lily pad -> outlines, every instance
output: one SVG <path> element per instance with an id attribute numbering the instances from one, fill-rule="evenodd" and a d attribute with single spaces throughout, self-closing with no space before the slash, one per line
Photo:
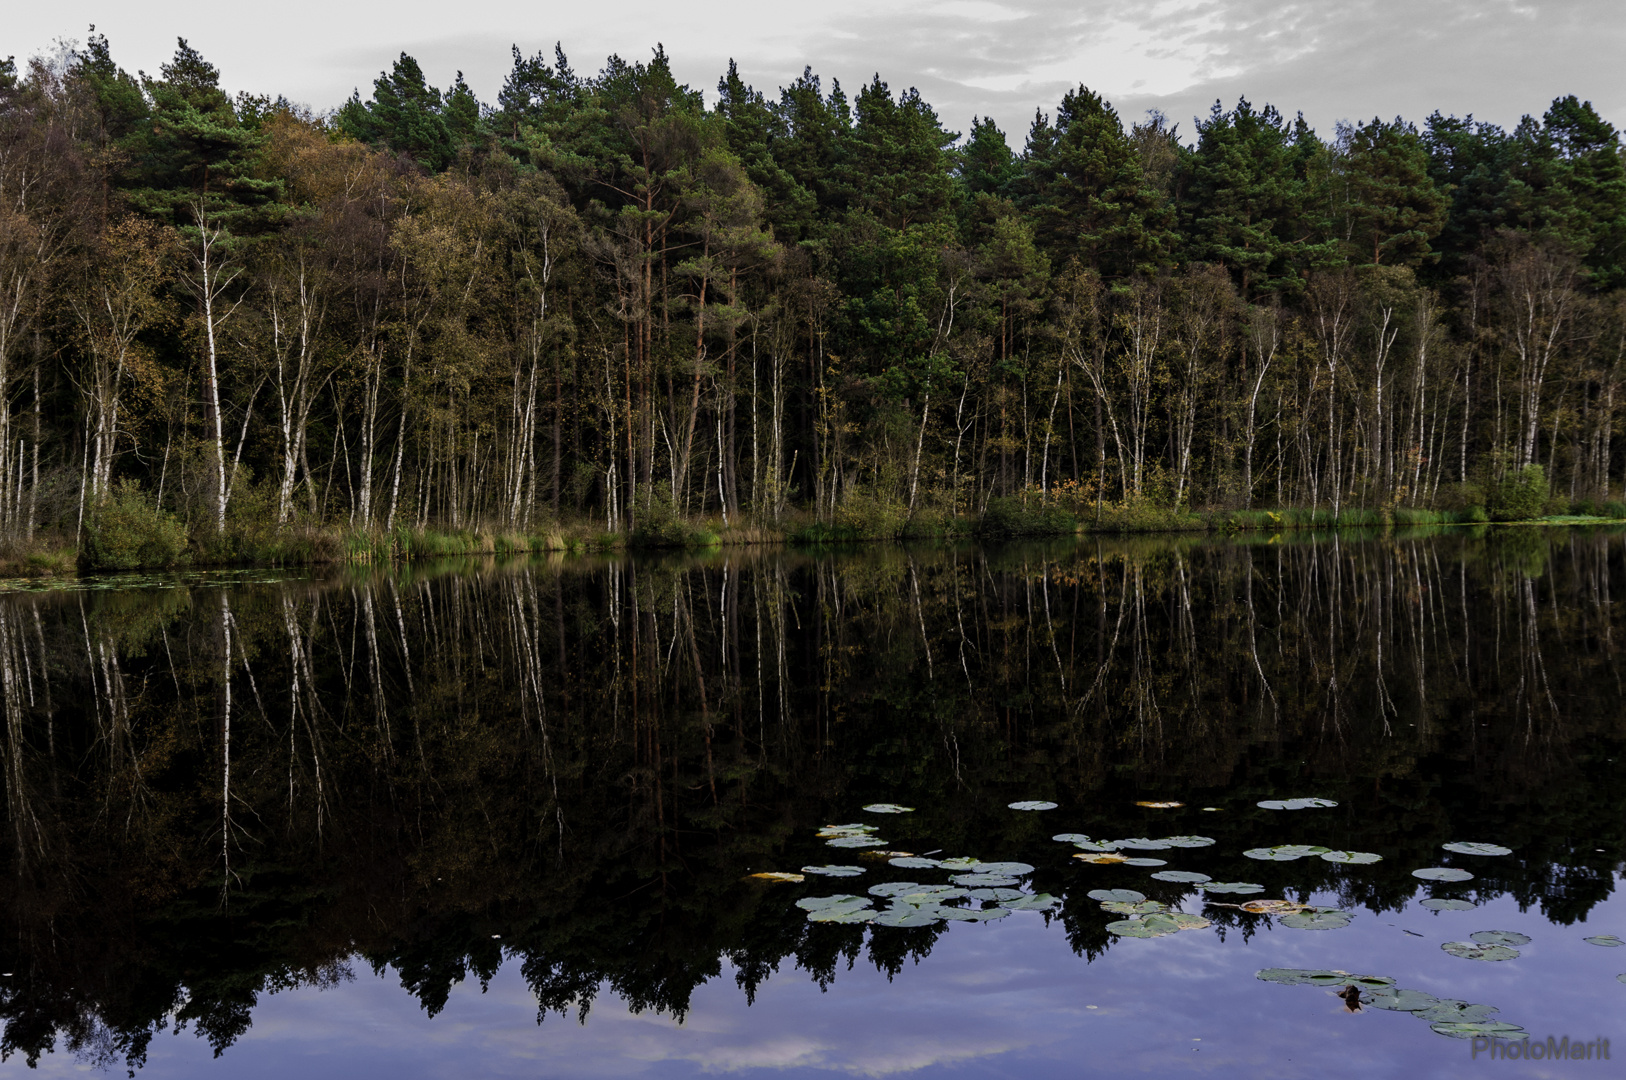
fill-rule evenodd
<path id="1" fill-rule="evenodd" d="M 894 903 L 906 903 L 918 906 L 941 903 L 950 900 L 966 898 L 969 894 L 968 890 L 954 886 L 940 885 L 918 886 L 906 892 L 893 894 L 892 899 Z"/>
<path id="2" fill-rule="evenodd" d="M 1339 805 L 1336 801 L 1320 798 L 1296 798 L 1285 800 L 1269 800 L 1261 801 L 1255 804 L 1261 808 L 1275 810 L 1294 810 L 1312 808 L 1330 808 Z"/>
<path id="3" fill-rule="evenodd" d="M 870 920 L 873 925 L 908 928 L 931 926 L 940 921 L 940 916 L 937 910 L 922 910 L 905 905 L 892 907 L 878 913 Z"/>
<path id="4" fill-rule="evenodd" d="M 897 858 L 906 858 L 913 857 L 913 853 L 905 851 L 879 849 L 881 850 L 864 850 L 858 854 L 857 858 L 873 861 L 890 861 Z"/>
<path id="5" fill-rule="evenodd" d="M 1327 930 L 1343 928 L 1349 925 L 1351 917 L 1348 913 L 1336 910 L 1321 909 L 1296 913 L 1283 916 L 1279 921 L 1282 926 L 1296 929 L 1317 930 Z"/>
<path id="6" fill-rule="evenodd" d="M 783 872 L 761 872 L 748 875 L 753 879 L 765 881 L 771 883 L 802 883 L 805 879 L 802 874 Z"/>
<path id="7" fill-rule="evenodd" d="M 1113 846 L 1119 849 L 1146 850 L 1168 850 L 1172 845 L 1166 841 L 1142 837 L 1111 841 Z"/>
<path id="8" fill-rule="evenodd" d="M 1266 968 L 1256 972 L 1256 979 L 1283 985 L 1342 985 L 1352 977 L 1347 972 L 1321 969 Z"/>
<path id="9" fill-rule="evenodd" d="M 1264 886 L 1252 883 L 1236 882 L 1207 882 L 1200 885 L 1201 890 L 1206 893 L 1221 894 L 1252 894 L 1264 891 Z"/>
<path id="10" fill-rule="evenodd" d="M 1471 941 L 1469 942 L 1449 942 L 1442 944 L 1441 948 L 1449 954 L 1464 959 L 1493 962 L 1515 959 L 1521 955 L 1518 951 L 1503 945 L 1493 944 L 1486 945 Z"/>
<path id="11" fill-rule="evenodd" d="M 1412 871 L 1412 876 L 1425 880 L 1443 882 L 1459 882 L 1471 880 L 1475 877 L 1471 872 L 1456 868 L 1431 867 Z"/>
<path id="12" fill-rule="evenodd" d="M 1435 1005 L 1417 1013 L 1418 1017 L 1431 1022 L 1476 1024 L 1488 1022 L 1490 1015 L 1500 1011 L 1497 1007 L 1483 1004 L 1473 1004 L 1457 999 L 1442 999 Z"/>
<path id="13" fill-rule="evenodd" d="M 801 869 L 804 874 L 812 874 L 830 877 L 848 877 L 861 875 L 864 871 L 862 867 L 842 865 L 825 865 L 823 866 L 806 866 Z"/>
<path id="14" fill-rule="evenodd" d="M 1617 981 L 1624 983 L 1626 983 L 1626 973 L 1621 973 L 1623 974 L 1617 975 Z"/>
<path id="15" fill-rule="evenodd" d="M 823 910 L 840 907 L 856 908 L 867 907 L 873 902 L 865 897 L 847 894 L 839 894 L 834 896 L 820 897 L 807 897 L 796 901 L 796 906 L 804 910 L 811 911 Z"/>
<path id="16" fill-rule="evenodd" d="M 1199 884 L 1208 882 L 1212 880 L 1209 875 L 1196 872 L 1172 870 L 1157 871 L 1151 875 L 1152 879 L 1168 882 L 1192 884 Z"/>
<path id="17" fill-rule="evenodd" d="M 1512 854 L 1512 849 L 1497 844 L 1470 842 L 1453 842 L 1442 845 L 1443 850 L 1455 853 L 1473 855 L 1496 856 Z"/>
<path id="18" fill-rule="evenodd" d="M 1053 835 L 1052 840 L 1058 842 L 1071 844 L 1080 843 L 1084 844 L 1093 843 L 1092 838 L 1084 834 L 1076 833 L 1064 833 Z"/>
<path id="19" fill-rule="evenodd" d="M 977 859 L 966 856 L 962 856 L 937 861 L 941 868 L 956 870 L 966 870 L 973 869 L 980 865 Z"/>
<path id="20" fill-rule="evenodd" d="M 818 830 L 817 837 L 823 839 L 845 836 L 864 835 L 878 831 L 878 826 L 862 823 L 853 823 L 838 825 L 827 825 Z"/>
<path id="21" fill-rule="evenodd" d="M 1169 909 L 1168 905 L 1156 901 L 1145 900 L 1138 902 L 1122 902 L 1108 901 L 1101 904 L 1102 910 L 1115 914 L 1130 915 L 1142 915 L 1167 912 Z"/>
<path id="22" fill-rule="evenodd" d="M 1309 856 L 1327 854 L 1331 849 L 1314 845 L 1279 845 L 1274 847 L 1249 849 L 1242 852 L 1245 857 L 1263 861 L 1292 861 Z"/>
<path id="23" fill-rule="evenodd" d="M 1184 803 L 1176 801 L 1138 801 L 1134 804 L 1139 807 L 1155 809 L 1170 809 L 1183 807 Z"/>
<path id="24" fill-rule="evenodd" d="M 951 921 L 986 922 L 1004 918 L 1011 914 L 1012 909 L 1006 907 L 982 908 L 945 908 L 938 909 L 937 914 L 943 918 Z"/>
<path id="25" fill-rule="evenodd" d="M 1145 895 L 1134 890 L 1126 889 L 1095 889 L 1086 893 L 1089 898 L 1104 902 L 1126 902 L 1133 903 L 1143 901 L 1147 899 Z"/>
<path id="26" fill-rule="evenodd" d="M 1058 804 L 1054 802 L 1044 801 L 1019 801 L 1008 804 L 1009 809 L 1024 811 L 1038 811 L 1049 810 L 1057 808 Z"/>
<path id="27" fill-rule="evenodd" d="M 1479 1037 L 1489 1037 L 1514 1041 L 1528 1038 L 1528 1032 L 1520 1026 L 1501 1022 L 1468 1023 L 1464 1022 L 1435 1022 L 1430 1025 L 1432 1030 L 1439 1034 L 1458 1039 L 1469 1039 Z"/>
<path id="28" fill-rule="evenodd" d="M 891 865 L 905 869 L 932 869 L 937 868 L 941 865 L 935 860 L 913 856 L 897 857 L 888 860 Z"/>
<path id="29" fill-rule="evenodd" d="M 1127 857 L 1108 852 L 1104 853 L 1085 853 L 1074 855 L 1073 858 L 1092 864 L 1105 865 L 1122 864 L 1130 861 Z"/>
<path id="30" fill-rule="evenodd" d="M 980 873 L 1010 876 L 1022 875 L 1030 873 L 1035 869 L 1032 865 L 1019 862 L 984 862 L 977 865 L 975 872 Z"/>
<path id="31" fill-rule="evenodd" d="M 870 922 L 878 913 L 871 908 L 833 908 L 809 912 L 806 920 L 813 923 L 858 924 Z"/>
<path id="32" fill-rule="evenodd" d="M 1322 853 L 1320 857 L 1325 861 L 1342 864 L 1368 865 L 1381 861 L 1382 857 L 1374 853 L 1336 850 Z"/>
<path id="33" fill-rule="evenodd" d="M 1060 902 L 1057 897 L 1050 894 L 1035 894 L 1031 896 L 1025 896 L 1021 898 L 1001 901 L 999 907 L 1013 911 L 1048 911 L 1058 906 Z"/>
<path id="34" fill-rule="evenodd" d="M 1161 841 L 1169 847 L 1180 848 L 1199 848 L 1212 846 L 1217 842 L 1211 837 L 1183 835 L 1165 838 Z"/>
<path id="35" fill-rule="evenodd" d="M 865 812 L 889 814 L 897 814 L 914 812 L 914 808 L 890 803 L 876 803 L 867 805 L 862 808 Z"/>
<path id="36" fill-rule="evenodd" d="M 1167 865 L 1166 860 L 1151 858 L 1124 858 L 1124 864 L 1127 865 L 1141 867 L 1162 866 Z"/>
<path id="37" fill-rule="evenodd" d="M 922 889 L 926 887 L 914 882 L 889 882 L 874 885 L 868 889 L 869 895 L 881 897 L 890 897 L 902 895 Z"/>
<path id="38" fill-rule="evenodd" d="M 1312 905 L 1283 899 L 1265 899 L 1246 902 L 1240 905 L 1241 909 L 1253 914 L 1291 914 L 1313 909 Z"/>
<path id="39" fill-rule="evenodd" d="M 1422 901 L 1422 906 L 1431 910 L 1438 911 L 1452 910 L 1456 911 L 1465 910 L 1473 910 L 1475 905 L 1459 899 L 1445 898 L 1430 898 Z"/>
<path id="40" fill-rule="evenodd" d="M 1110 841 L 1077 841 L 1075 846 L 1087 852 L 1102 853 L 1111 853 L 1117 851 L 1118 846 L 1116 842 Z"/>
<path id="41" fill-rule="evenodd" d="M 1615 935 L 1598 935 L 1584 938 L 1587 943 L 1605 947 L 1618 947 L 1626 943 L 1622 939 Z"/>
<path id="42" fill-rule="evenodd" d="M 1497 945 L 1517 948 L 1527 945 L 1533 940 L 1525 934 L 1512 931 L 1483 931 L 1469 934 L 1470 940 L 1483 945 Z"/>
<path id="43" fill-rule="evenodd" d="M 1149 924 L 1143 920 L 1131 918 L 1110 923 L 1105 928 L 1107 932 L 1121 937 L 1150 938 L 1163 936 L 1179 931 L 1176 927 L 1163 928 Z"/>
<path id="44" fill-rule="evenodd" d="M 1363 1004 L 1374 1008 L 1391 1011 L 1418 1013 L 1434 1007 L 1440 1003 L 1438 998 L 1423 991 L 1394 987 L 1389 987 L 1372 991 L 1361 998 Z"/>
<path id="45" fill-rule="evenodd" d="M 828 846 L 839 848 L 865 848 L 882 847 L 886 845 L 886 841 L 867 836 L 853 835 L 843 835 L 825 841 Z"/>
<path id="46" fill-rule="evenodd" d="M 1018 879 L 1001 874 L 975 872 L 956 875 L 951 878 L 956 884 L 973 887 L 1008 887 L 1018 885 Z"/>
<path id="47" fill-rule="evenodd" d="M 1028 895 L 1017 889 L 1007 888 L 976 888 L 970 890 L 967 895 L 972 899 L 983 901 L 1006 901 L 1019 899 Z"/>

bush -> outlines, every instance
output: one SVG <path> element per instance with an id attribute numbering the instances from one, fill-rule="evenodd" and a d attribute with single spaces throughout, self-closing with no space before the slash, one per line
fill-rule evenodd
<path id="1" fill-rule="evenodd" d="M 184 527 L 173 515 L 163 512 L 147 500 L 138 482 L 126 480 L 120 482 L 101 504 L 92 510 L 85 532 L 85 541 L 79 556 L 80 565 L 86 570 L 122 570 L 173 566 L 184 559 L 186 543 Z"/>
<path id="2" fill-rule="evenodd" d="M 1073 534 L 1077 529 L 1078 523 L 1071 513 L 1053 504 L 1047 505 L 1039 498 L 1029 498 L 1025 504 L 1020 497 L 991 498 L 978 523 L 977 530 L 982 535 L 1000 537 Z"/>
<path id="3" fill-rule="evenodd" d="M 628 540 L 628 546 L 644 548 L 700 547 L 714 546 L 719 542 L 716 533 L 691 525 L 678 514 L 669 499 L 657 494 L 637 516 L 636 524 Z"/>
<path id="4" fill-rule="evenodd" d="M 1489 514 L 1483 506 L 1473 505 L 1457 513 L 1457 520 L 1464 523 L 1479 524 L 1490 522 Z"/>
<path id="5" fill-rule="evenodd" d="M 1489 509 L 1492 519 L 1498 521 L 1516 521 L 1529 520 L 1541 515 L 1549 500 L 1550 492 L 1543 467 L 1538 464 L 1529 464 L 1516 473 L 1509 473 L 1496 485 Z"/>
<path id="6" fill-rule="evenodd" d="M 1599 516 L 1617 519 L 1626 519 L 1626 503 L 1618 500 L 1610 500 L 1602 503 L 1598 510 Z"/>

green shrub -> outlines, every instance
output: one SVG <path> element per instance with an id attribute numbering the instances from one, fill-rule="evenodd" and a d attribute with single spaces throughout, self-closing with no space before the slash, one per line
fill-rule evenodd
<path id="1" fill-rule="evenodd" d="M 1020 497 L 992 498 L 978 522 L 977 530 L 981 535 L 1001 537 L 1073 534 L 1077 530 L 1078 522 L 1069 511 L 1053 504 L 1046 505 L 1042 499 L 1030 498 L 1025 502 Z"/>
<path id="2" fill-rule="evenodd" d="M 1598 510 L 1599 516 L 1617 519 L 1626 519 L 1626 502 L 1615 500 L 1609 500 L 1602 503 Z"/>
<path id="3" fill-rule="evenodd" d="M 720 541 L 716 534 L 707 529 L 695 526 L 684 520 L 676 511 L 669 499 L 657 495 L 638 513 L 635 526 L 628 540 L 628 547 L 647 548 L 702 547 L 715 546 Z"/>
<path id="4" fill-rule="evenodd" d="M 1489 515 L 1484 507 L 1479 505 L 1473 505 L 1457 513 L 1457 521 L 1465 523 L 1482 524 L 1490 521 Z"/>
<path id="5" fill-rule="evenodd" d="M 186 539 L 184 527 L 173 515 L 163 512 L 146 499 L 138 482 L 125 479 L 90 513 L 79 558 L 82 567 L 89 570 L 118 570 L 167 567 L 182 561 L 185 555 Z"/>
<path id="6" fill-rule="evenodd" d="M 1498 521 L 1516 521 L 1529 520 L 1541 515 L 1549 500 L 1550 492 L 1543 467 L 1538 464 L 1530 464 L 1515 473 L 1510 472 L 1495 486 L 1494 497 L 1489 508 L 1492 519 Z"/>

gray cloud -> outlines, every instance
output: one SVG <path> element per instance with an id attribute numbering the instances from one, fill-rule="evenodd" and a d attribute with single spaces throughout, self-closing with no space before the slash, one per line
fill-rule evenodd
<path id="1" fill-rule="evenodd" d="M 1515 0 L 1072 0 L 827 0 L 815 8 L 715 0 L 698 11 L 647 0 L 625 0 L 611 12 L 586 4 L 472 0 L 450 8 L 433 0 L 396 0 L 386 21 L 373 6 L 320 0 L 284 0 L 277 19 L 265 20 L 245 9 L 174 0 L 108 7 L 103 0 L 64 0 L 8 13 L 9 52 L 41 51 L 58 35 L 83 35 L 86 22 L 99 22 L 124 66 L 155 71 L 182 34 L 220 66 L 229 88 L 285 93 L 320 109 L 336 106 L 358 86 L 365 96 L 374 76 L 404 50 L 419 58 L 431 80 L 444 87 L 460 68 L 483 99 L 492 100 L 509 68 L 509 45 L 548 52 L 561 39 L 578 69 L 591 72 L 612 52 L 642 60 L 657 41 L 665 43 L 679 77 L 710 94 L 731 56 L 747 79 L 770 93 L 809 66 L 853 91 L 877 72 L 896 90 L 916 85 L 951 129 L 965 131 L 974 115 L 992 115 L 1019 146 L 1035 109 L 1051 109 L 1066 90 L 1081 83 L 1105 93 L 1128 122 L 1157 107 L 1188 133 L 1217 97 L 1229 106 L 1240 96 L 1304 114 L 1324 134 L 1340 119 L 1400 115 L 1419 120 L 1435 108 L 1510 125 L 1567 92 L 1592 100 L 1607 117 L 1626 124 L 1626 82 L 1617 75 L 1626 35 L 1618 0 L 1519 3 Z"/>

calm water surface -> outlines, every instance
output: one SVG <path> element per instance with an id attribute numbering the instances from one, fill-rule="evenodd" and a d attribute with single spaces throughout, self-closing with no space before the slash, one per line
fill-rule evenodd
<path id="1" fill-rule="evenodd" d="M 1626 833 L 1626 537 L 1619 533 L 1507 529 L 1245 542 L 1181 540 L 471 563 L 336 574 L 217 573 L 0 586 L 5 872 L 0 878 L 0 1074 L 219 1077 L 699 1076 L 1461 1076 L 1489 1056 L 1436 1027 L 1457 1020 L 1514 1024 L 1529 1045 L 1592 1043 L 1593 1060 L 1496 1062 L 1505 1074 L 1614 1076 L 1626 1042 L 1626 949 L 1585 939 L 1626 933 L 1620 882 Z M 904 884 L 1004 891 L 921 899 L 909 926 L 808 921 L 817 898 L 855 894 L 878 917 Z M 1132 890 L 1168 913 L 1102 910 L 1102 889 Z M 1243 853 L 1295 843 L 1358 855 L 1263 860 Z M 958 886 L 956 858 L 1023 864 Z M 1493 961 L 1457 956 L 1489 930 L 1517 955 Z M 1243 910 L 1260 899 L 1312 905 L 1299 914 Z M 1444 851 L 1461 841 L 1504 846 L 1502 856 Z M 1191 928 L 1131 937 L 1175 913 Z M 1467 871 L 1461 882 L 1419 880 L 1426 867 Z M 1337 804 L 1278 810 L 1258 804 L 1304 797 Z M 828 864 L 859 868 L 851 877 L 801 872 Z"/>

